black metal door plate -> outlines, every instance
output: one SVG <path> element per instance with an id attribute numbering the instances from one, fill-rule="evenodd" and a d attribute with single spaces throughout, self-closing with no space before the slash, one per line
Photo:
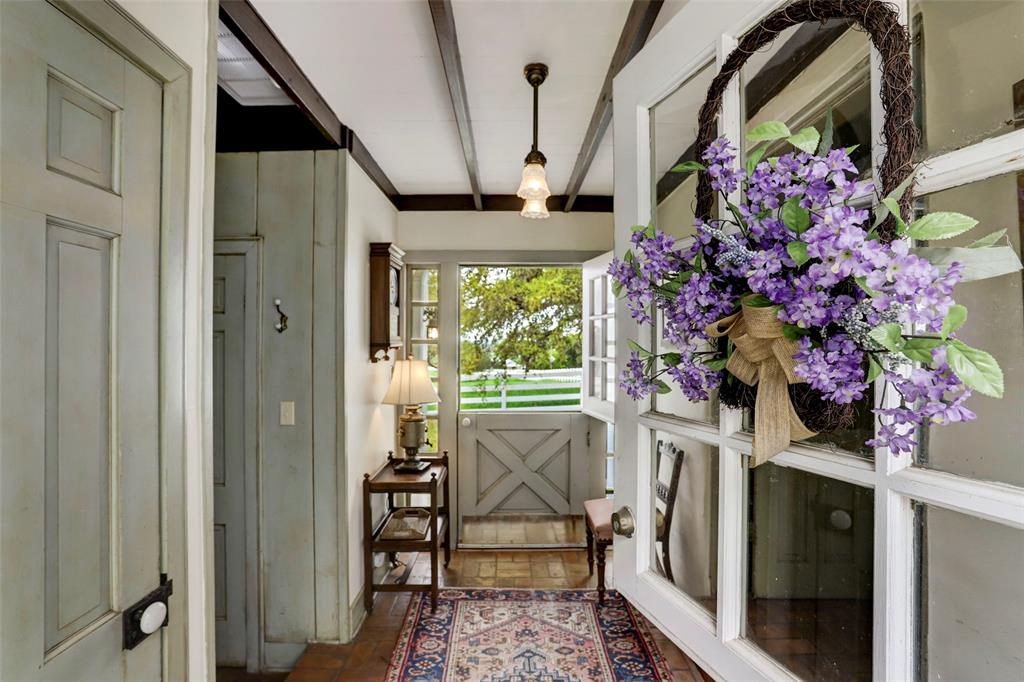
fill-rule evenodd
<path id="1" fill-rule="evenodd" d="M 123 628 L 123 650 L 130 650 L 134 648 L 151 634 L 143 632 L 141 625 L 142 616 L 147 607 L 157 602 L 162 602 L 168 609 L 161 627 L 167 626 L 169 619 L 169 598 L 173 591 L 173 581 L 168 579 L 166 574 L 161 574 L 160 586 L 148 594 L 123 612 L 122 616 Z"/>

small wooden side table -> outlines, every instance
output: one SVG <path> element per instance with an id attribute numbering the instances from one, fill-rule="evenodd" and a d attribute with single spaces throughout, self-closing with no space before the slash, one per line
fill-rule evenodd
<path id="1" fill-rule="evenodd" d="M 419 457 L 431 464 L 421 472 L 397 473 L 393 468 L 393 453 L 389 452 L 388 461 L 372 474 L 365 474 L 363 483 L 364 527 L 364 602 L 367 613 L 372 611 L 375 592 L 415 591 L 430 592 L 432 609 L 436 609 L 438 590 L 438 556 L 440 547 L 444 548 L 444 567 L 449 565 L 451 548 L 450 500 L 448 466 L 448 454 L 446 450 L 440 457 Z M 430 584 L 390 583 L 373 583 L 373 553 L 384 552 L 390 555 L 399 552 L 423 552 L 430 551 Z M 389 520 L 396 512 L 409 509 L 429 510 L 430 518 L 426 537 L 420 540 L 406 539 L 384 539 L 379 536 Z M 428 507 L 394 506 L 395 493 L 428 494 L 430 499 Z M 387 494 L 387 502 L 384 517 L 374 526 L 372 521 L 371 498 L 372 494 Z"/>

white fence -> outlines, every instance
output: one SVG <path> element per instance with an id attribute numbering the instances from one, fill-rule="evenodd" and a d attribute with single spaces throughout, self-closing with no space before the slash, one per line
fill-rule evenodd
<path id="1" fill-rule="evenodd" d="M 510 371 L 506 375 L 484 372 L 462 375 L 460 385 L 460 409 L 465 410 L 484 409 L 554 411 L 571 409 L 580 404 L 582 380 L 582 368 L 552 370 Z"/>

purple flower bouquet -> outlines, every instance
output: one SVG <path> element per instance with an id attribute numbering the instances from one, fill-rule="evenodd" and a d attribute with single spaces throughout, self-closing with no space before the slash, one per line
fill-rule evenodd
<path id="1" fill-rule="evenodd" d="M 750 141 L 763 143 L 751 151 L 745 171 L 735 167 L 736 153 L 726 138 L 718 138 L 702 155 L 703 163 L 693 161 L 678 165 L 674 172 L 706 172 L 730 217 L 718 220 L 697 220 L 695 237 L 680 241 L 652 227 L 635 227 L 630 250 L 610 266 L 616 294 L 625 297 L 631 315 L 640 324 L 654 324 L 654 310 L 661 311 L 663 337 L 675 350 L 658 354 L 634 344 L 619 385 L 634 400 L 672 390 L 662 377 L 672 380 L 690 401 L 709 400 L 709 392 L 720 387 L 722 403 L 745 404 L 735 396 L 752 396 L 756 385 L 754 463 L 760 463 L 794 441 L 834 427 L 814 415 L 848 414 L 879 376 L 900 398 L 873 410 L 881 422 L 869 447 L 887 447 L 895 454 L 911 452 L 919 426 L 972 420 L 976 415 L 964 404 L 974 391 L 997 398 L 1003 394 L 1003 374 L 992 356 L 957 339 L 957 332 L 967 319 L 967 309 L 953 301 L 953 289 L 959 281 L 997 275 L 981 266 L 994 252 L 1004 256 L 1003 231 L 978 240 L 968 249 L 912 248 L 910 240 L 942 240 L 970 230 L 978 222 L 959 213 L 935 212 L 905 224 L 898 204 L 913 175 L 871 211 L 853 206 L 855 198 L 874 192 L 869 183 L 859 183 L 847 149 L 831 149 L 830 115 L 823 136 L 810 127 L 793 134 L 780 122 L 764 123 L 750 132 Z M 795 150 L 762 161 L 768 148 L 785 139 Z M 895 238 L 879 229 L 890 215 L 895 224 Z M 789 421 L 790 427 L 769 437 L 763 433 Z"/>

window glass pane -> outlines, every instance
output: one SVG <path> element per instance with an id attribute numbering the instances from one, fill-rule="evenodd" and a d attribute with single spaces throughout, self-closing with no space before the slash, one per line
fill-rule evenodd
<path id="1" fill-rule="evenodd" d="M 653 219 L 656 227 L 671 235 L 682 237 L 694 234 L 695 191 L 697 178 L 695 174 L 672 173 L 671 168 L 681 162 L 699 158 L 695 146 L 698 112 L 716 70 L 712 63 L 702 69 L 684 83 L 675 91 L 650 110 L 652 173 L 652 203 L 656 208 Z"/>
<path id="2" fill-rule="evenodd" d="M 415 302 L 436 302 L 438 299 L 438 273 L 437 269 L 428 269 L 410 268 L 411 300 Z"/>
<path id="3" fill-rule="evenodd" d="M 589 361 L 589 368 L 590 376 L 589 387 L 590 396 L 599 399 L 603 399 L 604 381 L 602 373 L 603 363 L 599 361 Z"/>
<path id="4" fill-rule="evenodd" d="M 427 361 L 429 374 L 436 390 L 438 387 L 438 345 L 431 343 L 411 343 L 411 354 L 416 359 Z M 438 411 L 438 403 L 427 404 L 422 406 L 422 411 L 429 415 L 437 415 Z"/>
<path id="5" fill-rule="evenodd" d="M 986 350 L 996 358 L 1003 370 L 1005 391 L 1002 399 L 994 399 L 975 393 L 966 403 L 977 415 L 977 420 L 943 426 L 932 426 L 924 439 L 917 458 L 919 465 L 966 476 L 1024 486 L 1024 459 L 1021 455 L 1021 445 L 1024 441 L 1024 289 L 1021 272 L 989 279 L 962 283 L 953 292 L 957 302 L 969 308 L 967 323 L 956 333 L 965 343 Z M 943 246 L 962 246 L 996 230 L 1005 229 L 1013 247 L 1020 255 L 1022 218 L 1024 214 L 1024 174 L 1007 174 L 969 185 L 955 188 L 923 197 L 921 203 L 926 211 L 957 211 L 979 220 L 979 225 L 967 233 L 942 242 Z"/>
<path id="6" fill-rule="evenodd" d="M 652 465 L 655 506 L 652 554 L 652 568 L 713 615 L 717 610 L 718 451 L 716 447 L 687 438 L 658 431 L 654 433 L 652 445 Z"/>
<path id="7" fill-rule="evenodd" d="M 605 285 L 604 299 L 605 303 L 605 314 L 613 314 L 615 310 L 615 296 L 612 287 L 613 282 L 611 277 L 606 276 L 602 277 Z"/>
<path id="8" fill-rule="evenodd" d="M 963 147 L 975 142 L 1014 130 L 1014 117 L 1020 117 L 1024 99 L 1024 4 L 1018 0 L 914 0 L 910 4 L 914 49 L 919 124 L 923 132 L 922 158 Z"/>
<path id="9" fill-rule="evenodd" d="M 872 661 L 873 491 L 795 469 L 766 464 L 747 470 L 749 561 L 745 635 L 804 680 L 871 680 Z"/>
<path id="10" fill-rule="evenodd" d="M 710 391 L 708 401 L 691 402 L 682 392 L 676 383 L 666 375 L 661 376 L 673 390 L 669 393 L 663 394 L 655 394 L 653 400 L 654 410 L 658 412 L 712 424 L 719 424 L 719 411 L 718 390 Z M 660 333 L 662 321 L 662 315 L 659 311 L 657 315 L 659 332 L 656 347 L 658 354 L 674 351 L 674 346 L 663 339 Z M 658 370 L 666 368 L 660 358 L 658 362 Z"/>
<path id="11" fill-rule="evenodd" d="M 590 351 L 594 357 L 602 357 L 605 346 L 604 338 L 604 320 L 600 319 L 595 319 L 588 322 L 590 337 Z"/>
<path id="12" fill-rule="evenodd" d="M 439 336 L 439 326 L 438 309 L 436 305 L 424 306 L 414 304 L 412 307 L 412 313 L 410 322 L 412 327 L 411 332 L 411 338 L 416 339 L 437 339 Z"/>
<path id="13" fill-rule="evenodd" d="M 582 355 L 583 282 L 582 269 L 577 266 L 463 266 L 460 273 L 460 364 L 462 409 L 517 409 L 574 408 L 579 406 L 584 362 Z"/>
<path id="14" fill-rule="evenodd" d="M 983 680 L 987 682 L 1010 682 L 1024 679 L 1024 658 L 1021 653 L 1024 640 L 1024 581 L 1024 531 L 936 507 L 920 505 L 923 550 L 919 586 L 922 629 L 918 654 L 919 680 Z"/>
<path id="15" fill-rule="evenodd" d="M 604 319 L 603 325 L 605 345 L 603 357 L 614 358 L 615 356 L 615 322 L 614 318 Z"/>
<path id="16" fill-rule="evenodd" d="M 603 314 L 605 307 L 605 297 L 606 289 L 604 281 L 605 276 L 599 276 L 591 279 L 589 283 L 592 299 L 590 311 L 587 313 L 591 315 L 598 315 Z"/>
<path id="17" fill-rule="evenodd" d="M 615 366 L 613 362 L 604 362 L 604 368 L 605 390 L 604 399 L 610 402 L 614 402 L 617 384 L 615 369 Z"/>
<path id="18" fill-rule="evenodd" d="M 834 147 L 859 145 L 850 155 L 864 177 L 870 174 L 871 128 L 869 42 L 865 33 L 851 29 L 847 20 L 828 20 L 824 24 L 806 23 L 783 31 L 770 47 L 764 48 L 749 59 L 743 70 L 743 92 L 748 130 L 766 121 L 777 120 L 785 122 L 793 132 L 808 126 L 822 130 L 826 111 L 831 106 L 833 113 Z M 767 151 L 766 157 L 793 149 L 781 141 Z"/>

